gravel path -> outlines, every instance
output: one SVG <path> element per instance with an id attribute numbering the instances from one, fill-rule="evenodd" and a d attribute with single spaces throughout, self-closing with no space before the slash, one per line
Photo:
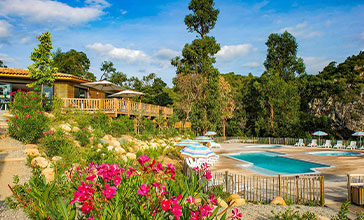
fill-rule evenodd
<path id="1" fill-rule="evenodd" d="M 11 192 L 7 185 L 12 184 L 14 175 L 18 175 L 21 184 L 30 179 L 31 174 L 31 170 L 26 164 L 26 160 L 21 161 L 5 162 L 0 162 L 0 219 L 13 220 L 23 220 L 27 219 L 25 213 L 21 210 L 23 209 L 11 210 L 4 206 L 4 200 L 6 197 L 11 195 Z M 7 137 L 0 140 L 0 159 L 7 158 L 27 158 L 23 151 L 26 147 L 21 143 L 11 138 Z"/>
<path id="2" fill-rule="evenodd" d="M 337 214 L 335 211 L 329 208 L 316 206 L 290 205 L 292 206 L 283 206 L 277 205 L 279 206 L 269 205 L 262 205 L 248 204 L 239 208 L 240 212 L 244 213 L 243 214 L 243 219 L 246 220 L 259 220 L 268 219 L 271 217 L 273 217 L 272 210 L 276 213 L 281 212 L 283 212 L 290 208 L 295 211 L 297 210 L 301 213 L 303 213 L 309 211 L 314 213 L 317 215 L 323 216 L 329 218 L 329 219 Z"/>

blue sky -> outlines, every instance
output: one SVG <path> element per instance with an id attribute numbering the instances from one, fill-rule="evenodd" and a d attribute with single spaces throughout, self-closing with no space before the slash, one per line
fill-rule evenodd
<path id="1" fill-rule="evenodd" d="M 188 13 L 188 0 L 122 0 L 118 1 L 100 0 L 0 0 L 0 57 L 9 67 L 25 68 L 31 63 L 29 55 L 37 44 L 36 35 L 49 30 L 53 34 L 53 46 L 66 51 L 74 49 L 85 52 L 91 61 L 90 71 L 100 78 L 100 66 L 103 60 L 111 60 L 119 70 L 130 76 L 141 76 L 154 72 L 170 85 L 176 69 L 170 65 L 170 59 L 180 54 L 184 44 L 192 41 L 197 34 L 187 32 L 183 17 Z M 215 0 L 216 6 L 220 11 L 216 27 L 211 33 L 221 45 L 221 50 L 217 55 L 216 67 L 223 73 L 230 72 L 246 75 L 250 72 L 258 76 L 264 71 L 263 64 L 266 54 L 265 43 L 270 33 L 280 33 L 287 30 L 295 36 L 299 46 L 297 54 L 305 60 L 307 73 L 316 74 L 331 61 L 341 62 L 347 57 L 358 53 L 364 49 L 364 1 L 358 1 L 315 0 L 299 1 L 259 1 Z"/>

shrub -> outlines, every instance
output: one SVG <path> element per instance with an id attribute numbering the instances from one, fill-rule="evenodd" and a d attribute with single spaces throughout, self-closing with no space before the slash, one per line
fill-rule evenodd
<path id="1" fill-rule="evenodd" d="M 150 135 L 148 136 L 152 135 L 154 136 L 158 134 L 159 133 L 159 129 L 156 128 L 156 125 L 152 120 L 146 119 L 142 121 L 141 126 L 141 133 L 144 135 Z"/>
<path id="2" fill-rule="evenodd" d="M 78 131 L 74 133 L 76 139 L 82 147 L 83 146 L 87 146 L 90 142 L 91 133 L 90 133 L 88 129 L 84 128 L 83 128 Z"/>
<path id="3" fill-rule="evenodd" d="M 55 155 L 60 155 L 64 152 L 68 151 L 71 146 L 72 148 L 72 144 L 70 140 L 66 137 L 65 138 L 65 133 L 62 129 L 58 129 L 54 132 L 44 132 L 44 137 L 42 140 L 42 145 L 45 149 L 46 154 L 50 157 L 57 156 Z"/>
<path id="4" fill-rule="evenodd" d="M 276 220 L 303 220 L 301 219 L 308 220 L 316 220 L 316 216 L 314 213 L 310 212 L 306 212 L 301 215 L 299 212 L 300 211 L 293 211 L 293 210 L 289 208 L 284 212 L 274 213 L 274 211 L 271 212 L 274 214 L 274 217 L 269 219 Z"/>
<path id="5" fill-rule="evenodd" d="M 348 200 L 342 204 L 338 213 L 337 216 L 333 217 L 332 220 L 346 220 L 348 219 L 347 215 L 349 212 L 349 207 L 351 202 Z"/>
<path id="6" fill-rule="evenodd" d="M 36 143 L 42 136 L 44 131 L 48 131 L 49 125 L 48 126 L 49 120 L 44 114 L 44 110 L 40 101 L 40 95 L 34 92 L 17 91 L 14 95 L 14 100 L 11 105 L 11 112 L 15 115 L 9 121 L 9 134 L 13 137 L 25 143 Z"/>
<path id="7" fill-rule="evenodd" d="M 134 121 L 130 119 L 126 116 L 121 116 L 111 121 L 111 134 L 114 136 L 119 136 L 133 132 L 134 128 Z"/>
<path id="8" fill-rule="evenodd" d="M 84 113 L 80 112 L 75 112 L 74 117 L 75 122 L 76 120 L 77 125 L 80 129 L 84 129 L 82 128 L 88 129 L 88 128 L 91 124 L 91 115 L 89 114 Z"/>
<path id="9" fill-rule="evenodd" d="M 91 121 L 90 119 L 91 127 L 94 129 L 100 129 L 106 134 L 108 134 L 110 131 L 111 125 L 110 121 L 111 119 L 105 114 L 101 112 L 94 113 L 96 114 L 91 115 Z"/>

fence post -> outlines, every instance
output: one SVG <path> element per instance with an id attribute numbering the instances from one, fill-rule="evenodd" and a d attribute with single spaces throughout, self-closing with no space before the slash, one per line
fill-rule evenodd
<path id="1" fill-rule="evenodd" d="M 323 206 L 324 206 L 325 202 L 324 193 L 324 177 L 322 176 L 320 176 L 320 205 Z"/>
<path id="2" fill-rule="evenodd" d="M 228 171 L 225 171 L 225 180 L 226 188 L 226 192 L 229 193 L 228 179 Z"/>
<path id="3" fill-rule="evenodd" d="M 278 174 L 278 178 L 279 192 L 279 196 L 283 198 L 282 191 L 282 175 L 280 174 Z"/>
<path id="4" fill-rule="evenodd" d="M 347 186 L 348 196 L 348 200 L 352 201 L 351 200 L 351 193 L 352 195 L 351 190 L 351 178 L 350 174 L 347 174 Z"/>
<path id="5" fill-rule="evenodd" d="M 298 205 L 299 201 L 299 183 L 298 185 L 299 181 L 298 183 L 299 179 L 299 176 L 297 175 L 295 179 L 296 191 L 296 202 Z"/>

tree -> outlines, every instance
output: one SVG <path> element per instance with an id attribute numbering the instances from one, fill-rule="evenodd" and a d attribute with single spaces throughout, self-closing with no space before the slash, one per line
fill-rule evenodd
<path id="1" fill-rule="evenodd" d="M 28 66 L 30 78 L 36 80 L 28 85 L 31 87 L 35 87 L 40 86 L 41 94 L 43 94 L 43 89 L 44 85 L 51 86 L 55 80 L 55 73 L 57 72 L 57 68 L 53 67 L 53 63 L 51 50 L 53 49 L 51 38 L 52 37 L 50 32 L 45 32 L 37 37 L 41 44 L 38 44 L 38 48 L 35 48 L 30 57 L 34 63 Z"/>
<path id="2" fill-rule="evenodd" d="M 215 26 L 219 12 L 217 9 L 214 9 L 214 4 L 213 0 L 190 0 L 189 9 L 193 12 L 185 17 L 185 23 L 189 32 L 195 32 L 200 35 L 190 44 L 186 44 L 182 52 L 182 57 L 177 57 L 171 60 L 171 64 L 177 68 L 176 72 L 178 77 L 179 74 L 201 74 L 203 78 L 202 91 L 201 96 L 198 100 L 194 100 L 191 109 L 191 120 L 194 130 L 200 133 L 206 132 L 209 129 L 216 129 L 219 125 L 221 121 L 221 112 L 219 100 L 219 71 L 212 66 L 216 61 L 214 56 L 220 49 L 220 45 L 216 42 L 215 38 L 207 35 Z"/>
<path id="3" fill-rule="evenodd" d="M 7 67 L 3 62 L 4 61 L 0 60 L 0 67 L 8 68 Z"/>
<path id="4" fill-rule="evenodd" d="M 61 72 L 73 75 L 87 79 L 91 80 L 95 80 L 96 78 L 93 73 L 89 72 L 90 65 L 90 61 L 85 53 L 81 51 L 79 52 L 73 49 L 65 53 L 58 49 L 57 50 L 54 54 L 54 66 L 58 68 L 59 72 Z"/>
<path id="5" fill-rule="evenodd" d="M 112 74 L 111 75 L 115 73 L 116 72 L 116 68 L 115 68 L 113 63 L 110 61 L 104 61 L 101 65 L 101 66 L 100 70 L 104 72 L 103 73 L 100 78 L 100 80 L 104 79 L 108 79 L 110 76 L 108 75 Z"/>
<path id="6" fill-rule="evenodd" d="M 226 129 L 226 120 L 231 118 L 233 117 L 233 113 L 235 109 L 235 105 L 232 93 L 231 92 L 231 88 L 229 83 L 225 80 L 223 76 L 220 76 L 219 86 L 221 109 L 221 117 L 223 130 L 222 131 L 224 139 L 225 139 L 226 135 L 225 131 Z"/>
<path id="7" fill-rule="evenodd" d="M 121 72 L 117 71 L 113 73 L 112 74 L 112 75 L 107 79 L 111 82 L 123 87 L 127 81 L 128 80 L 127 75 Z"/>
<path id="8" fill-rule="evenodd" d="M 267 56 L 264 65 L 268 73 L 273 72 L 278 73 L 280 77 L 286 80 L 292 80 L 295 76 L 300 74 L 305 73 L 305 68 L 304 63 L 302 58 L 297 58 L 297 50 L 298 46 L 294 37 L 286 31 L 282 34 L 270 34 L 266 43 L 267 47 L 268 47 L 267 52 Z"/>

